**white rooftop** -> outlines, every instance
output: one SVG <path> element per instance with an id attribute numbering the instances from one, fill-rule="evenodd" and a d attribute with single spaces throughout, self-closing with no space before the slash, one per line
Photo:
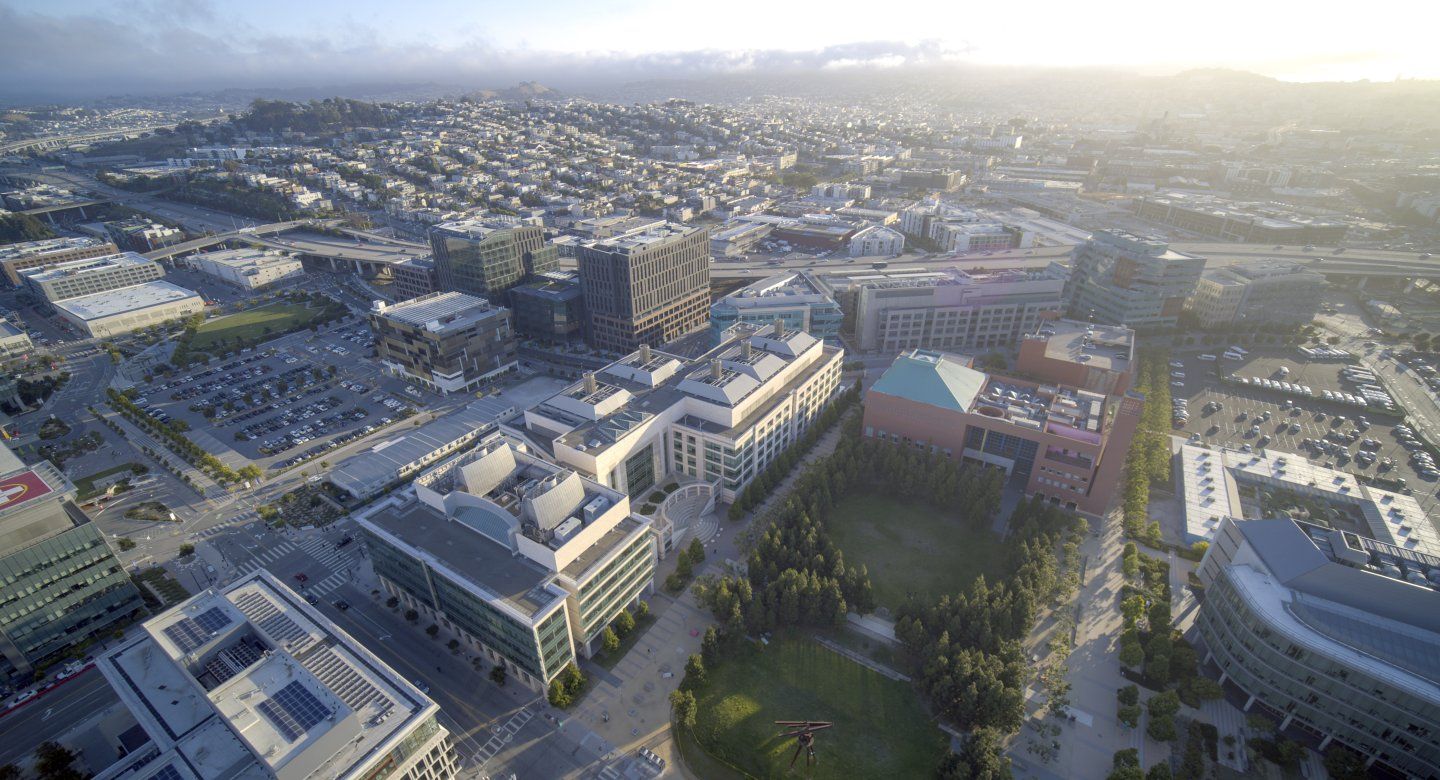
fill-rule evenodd
<path id="1" fill-rule="evenodd" d="M 95 320 L 193 298 L 198 300 L 200 296 L 196 292 L 165 281 L 158 280 L 104 292 L 70 298 L 52 303 L 55 307 L 66 311 L 85 321 Z"/>

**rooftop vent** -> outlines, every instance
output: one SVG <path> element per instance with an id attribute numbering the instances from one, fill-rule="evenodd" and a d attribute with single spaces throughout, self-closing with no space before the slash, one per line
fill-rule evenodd
<path id="1" fill-rule="evenodd" d="M 649 345 L 642 343 L 639 347 L 640 358 L 642 365 L 650 363 L 651 358 L 651 350 Z"/>
<path id="2" fill-rule="evenodd" d="M 584 375 L 584 388 L 587 393 L 594 393 L 597 389 L 597 380 L 594 372 L 586 372 Z"/>

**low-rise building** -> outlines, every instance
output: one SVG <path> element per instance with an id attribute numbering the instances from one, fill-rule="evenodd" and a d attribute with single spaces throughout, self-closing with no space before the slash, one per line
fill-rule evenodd
<path id="1" fill-rule="evenodd" d="M 106 541 L 106 536 L 74 502 L 78 489 L 47 460 L 28 466 L 0 443 L 0 680 L 13 684 L 68 655 L 73 648 L 111 633 L 144 612 L 140 594 Z"/>
<path id="2" fill-rule="evenodd" d="M 516 332 L 526 337 L 550 343 L 561 343 L 583 339 L 586 320 L 583 291 L 577 272 L 553 271 L 536 275 L 535 279 L 510 290 Z"/>
<path id="3" fill-rule="evenodd" d="M 723 225 L 710 235 L 710 254 L 719 257 L 734 257 L 741 256 L 751 251 L 758 244 L 773 232 L 774 226 L 770 224 L 745 220 L 739 220 Z"/>
<path id="4" fill-rule="evenodd" d="M 605 485 L 638 497 L 671 475 L 689 482 L 704 481 L 717 497 L 730 501 L 808 428 L 837 392 L 844 351 L 800 330 L 775 323 L 759 330 L 739 324 L 715 349 L 691 361 L 644 346 L 524 412 L 530 437 L 548 445 L 556 460 Z"/>
<path id="5" fill-rule="evenodd" d="M 119 250 L 114 243 L 90 237 L 70 238 L 66 237 L 39 240 L 0 246 L 0 267 L 8 284 L 19 287 L 22 283 L 21 271 L 32 268 L 39 268 L 55 264 L 115 254 Z"/>
<path id="6" fill-rule="evenodd" d="M 953 222 L 945 220 L 935 220 L 929 226 L 929 237 L 942 251 L 956 253 L 999 251 L 1020 248 L 1027 248 L 1033 245 L 1033 234 L 1022 228 L 991 222 Z"/>
<path id="7" fill-rule="evenodd" d="M 1321 752 L 1338 743 L 1404 777 L 1440 777 L 1440 557 L 1407 549 L 1359 534 L 1286 518 L 1242 521 L 1227 517 L 1219 527 L 1195 574 L 1205 591 L 1195 623 L 1203 671 L 1217 676 L 1222 685 L 1243 697 L 1245 710 L 1273 718 L 1282 733 L 1317 742 Z"/>
<path id="8" fill-rule="evenodd" d="M 1270 323 L 1298 325 L 1310 322 L 1317 312 L 1328 283 L 1323 275 L 1298 264 L 1285 262 L 1271 262 L 1224 267 L 1203 272 L 1186 306 L 1203 327 L 1251 323 L 1256 324 Z"/>
<path id="9" fill-rule="evenodd" d="M 7 320 L 0 319 L 0 359 L 7 359 L 26 354 L 32 351 L 34 346 L 26 331 L 21 327 Z"/>
<path id="10" fill-rule="evenodd" d="M 1251 243 L 1302 245 L 1307 244 L 1337 244 L 1344 241 L 1348 228 L 1345 223 L 1337 219 L 1304 214 L 1277 203 L 1233 201 L 1207 194 L 1166 192 L 1140 198 L 1136 204 L 1136 213 L 1142 218 L 1224 240 Z"/>
<path id="11" fill-rule="evenodd" d="M 657 542 L 648 520 L 631 514 L 629 496 L 530 454 L 523 445 L 496 433 L 471 452 L 455 457 L 420 475 L 414 482 L 415 501 L 391 499 L 357 518 L 384 589 L 447 628 L 533 690 L 542 689 L 580 655 L 590 657 L 599 647 L 599 637 L 613 619 L 653 589 Z"/>
<path id="12" fill-rule="evenodd" d="M 1006 477 L 1029 494 L 1092 515 L 1102 515 L 1110 506 L 1145 399 L 1132 391 L 1116 397 L 1060 384 L 1045 376 L 1038 382 L 986 374 L 972 368 L 968 357 L 917 349 L 900 355 L 865 395 L 862 435 L 1005 471 Z"/>
<path id="13" fill-rule="evenodd" d="M 853 257 L 880 256 L 896 256 L 903 253 L 905 246 L 905 237 L 900 231 L 877 225 L 872 225 L 859 230 L 851 237 L 849 245 L 849 255 Z"/>
<path id="14" fill-rule="evenodd" d="M 124 745 L 110 766 L 94 767 L 96 780 L 140 777 L 179 780 L 219 778 L 333 778 L 343 780 L 384 777 L 396 780 L 444 780 L 459 776 L 460 763 L 433 701 L 272 575 L 262 569 L 220 589 L 209 589 L 144 623 L 144 630 L 104 655 L 95 665 L 118 697 L 120 713 L 108 713 L 94 735 Z"/>
<path id="15" fill-rule="evenodd" d="M 245 248 L 214 251 L 187 256 L 183 262 L 216 279 L 247 290 L 258 290 L 283 281 L 297 279 L 304 274 L 303 265 L 299 259 L 279 250 L 266 250 Z"/>
<path id="16" fill-rule="evenodd" d="M 871 271 L 845 276 L 833 276 L 826 281 L 835 289 L 853 324 L 855 338 L 862 351 L 896 352 L 916 348 L 971 351 L 1010 347 L 1024 334 L 1035 332 L 1043 320 L 1056 316 L 1063 308 L 1063 283 L 1032 272 L 1020 270 L 972 271 L 948 268 L 931 271 Z"/>
<path id="17" fill-rule="evenodd" d="M 38 297 L 51 302 L 109 291 L 162 279 L 166 273 L 161 265 L 134 252 L 123 252 L 104 256 L 75 260 L 22 271 L 21 277 L 25 286 Z"/>
<path id="18" fill-rule="evenodd" d="M 370 325 L 376 341 L 377 357 L 389 372 L 424 385 L 442 394 L 467 391 L 484 381 L 516 367 L 515 341 L 510 310 L 493 305 L 484 299 L 457 292 L 441 292 L 394 304 L 374 303 L 370 315 Z"/>
<path id="19" fill-rule="evenodd" d="M 110 338 L 205 311 L 205 302 L 196 292 L 165 281 L 152 281 L 146 283 L 94 294 L 65 299 L 52 304 L 56 312 L 93 338 Z"/>
<path id="20" fill-rule="evenodd" d="M 716 301 L 710 308 L 710 323 L 718 342 L 737 322 L 759 327 L 780 320 L 787 329 L 802 330 L 817 338 L 829 340 L 838 339 L 843 321 L 843 313 L 839 305 L 813 276 L 806 272 L 790 272 L 775 275 L 748 285 Z"/>

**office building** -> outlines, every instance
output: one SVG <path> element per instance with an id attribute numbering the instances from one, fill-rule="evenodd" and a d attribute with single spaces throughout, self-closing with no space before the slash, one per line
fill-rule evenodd
<path id="1" fill-rule="evenodd" d="M 492 304 L 481 298 L 457 292 L 440 292 L 396 304 L 374 303 L 368 319 L 376 342 L 377 356 L 388 372 L 424 385 L 441 394 L 469 391 L 483 381 L 516 367 L 516 345 L 509 310 Z"/>
<path id="2" fill-rule="evenodd" d="M 420 475 L 414 482 L 415 502 L 392 498 L 357 518 L 384 590 L 460 637 L 463 645 L 506 667 L 511 677 L 537 691 L 542 689 L 580 655 L 588 657 L 599 648 L 599 637 L 614 618 L 652 590 L 656 557 L 655 537 L 648 520 L 631 515 L 629 497 L 565 468 L 541 460 L 507 437 L 496 433 L 471 452 L 457 456 Z"/>
<path id="3" fill-rule="evenodd" d="M 1192 294 L 1205 267 L 1205 258 L 1172 250 L 1164 240 L 1120 231 L 1098 231 L 1086 242 L 1076 247 L 1072 254 L 1073 266 L 1067 293 L 1072 318 L 1081 320 L 1123 325 L 1134 328 L 1168 328 L 1176 326 L 1186 300 Z"/>
<path id="4" fill-rule="evenodd" d="M 18 682 L 66 657 L 68 652 L 128 624 L 144 612 L 140 594 L 96 525 L 73 503 L 78 490 L 63 474 L 46 460 L 28 467 L 0 443 L 0 655 L 0 681 Z"/>
<path id="5" fill-rule="evenodd" d="M 327 474 L 327 481 L 357 499 L 368 499 L 396 487 L 433 463 L 474 446 L 479 439 L 495 430 L 498 423 L 518 416 L 519 410 L 494 396 L 477 400 L 417 427 L 397 429 L 396 434 L 362 452 L 347 458 Z"/>
<path id="6" fill-rule="evenodd" d="M 1206 271 L 1200 278 L 1186 306 L 1203 327 L 1243 324 L 1271 324 L 1300 325 L 1310 322 L 1318 311 L 1322 297 L 1328 285 L 1324 276 L 1301 265 L 1279 261 L 1273 262 L 1232 266 Z"/>
<path id="7" fill-rule="evenodd" d="M 710 253 L 717 257 L 740 257 L 751 251 L 775 229 L 773 224 L 743 220 L 736 220 L 723 225 L 710 235 Z"/>
<path id="8" fill-rule="evenodd" d="M 216 279 L 249 291 L 258 290 L 280 282 L 296 280 L 304 274 L 303 266 L 300 260 L 282 251 L 246 248 L 207 252 L 188 256 L 182 262 Z"/>
<path id="9" fill-rule="evenodd" d="M 1298 246 L 1308 244 L 1337 244 L 1344 241 L 1348 228 L 1344 222 L 1331 218 L 1306 215 L 1277 203 L 1233 201 L 1206 194 L 1175 192 L 1166 192 L 1142 197 L 1136 204 L 1137 215 L 1166 225 L 1228 241 Z"/>
<path id="10" fill-rule="evenodd" d="M 105 256 L 71 261 L 23 271 L 21 277 L 25 286 L 38 297 L 50 302 L 110 291 L 162 279 L 165 274 L 163 267 L 157 263 L 133 252 L 123 252 Z"/>
<path id="11" fill-rule="evenodd" d="M 1048 377 L 1039 377 L 1039 382 L 986 374 L 972 368 L 967 357 L 918 349 L 900 355 L 865 395 L 862 435 L 1002 470 L 1015 486 L 1023 486 L 1024 492 L 1090 515 L 1103 515 L 1118 490 L 1121 471 L 1145 400 L 1134 392 L 1115 397 L 1060 384 Z"/>
<path id="12" fill-rule="evenodd" d="M 900 231 L 878 225 L 870 225 L 859 230 L 850 238 L 849 253 L 850 257 L 895 256 L 903 253 L 905 245 L 905 237 Z"/>
<path id="13" fill-rule="evenodd" d="M 758 327 L 780 320 L 787 330 L 799 330 L 823 340 L 838 340 L 844 316 L 839 305 L 815 277 L 806 272 L 789 272 L 775 275 L 748 285 L 716 301 L 710 308 L 710 324 L 718 342 L 736 323 L 743 323 Z"/>
<path id="14" fill-rule="evenodd" d="M 121 249 L 139 252 L 148 252 L 183 242 L 186 236 L 182 230 L 153 222 L 142 215 L 128 219 L 103 223 L 108 234 Z"/>
<path id="15" fill-rule="evenodd" d="M 406 301 L 438 291 L 438 283 L 433 257 L 421 257 L 419 258 L 409 258 L 389 266 L 393 281 L 392 290 L 396 301 Z"/>
<path id="16" fill-rule="evenodd" d="M 1055 316 L 1063 307 L 1063 283 L 1036 273 L 1022 270 L 968 271 L 950 268 L 933 271 L 870 271 L 844 276 L 831 276 L 827 281 L 839 296 L 854 329 L 855 338 L 862 350 L 892 353 L 915 348 L 967 351 L 1008 348 L 1017 343 L 1022 335 L 1036 331 L 1042 320 Z"/>
<path id="17" fill-rule="evenodd" d="M 1376 774 L 1418 778 L 1440 777 L 1440 591 L 1440 557 L 1404 549 L 1358 534 L 1286 518 L 1241 521 L 1225 519 L 1196 571 L 1205 593 L 1195 623 L 1204 674 L 1215 675 L 1230 692 L 1242 695 L 1246 712 L 1270 716 L 1287 736 L 1306 740 L 1323 752 L 1338 743 L 1361 754 Z"/>
<path id="18" fill-rule="evenodd" d="M 459 292 L 489 300 L 498 305 L 506 305 L 508 291 L 533 274 L 558 269 L 559 250 L 548 244 L 542 228 L 502 217 L 444 223 L 434 226 L 429 233 L 439 290 Z"/>
<path id="19" fill-rule="evenodd" d="M 899 186 L 906 188 L 947 191 L 957 189 L 965 184 L 967 180 L 966 174 L 960 171 L 937 169 L 911 169 L 900 171 Z"/>
<path id="20" fill-rule="evenodd" d="M 119 250 L 113 243 L 93 238 L 53 238 L 0 246 L 0 267 L 8 284 L 18 287 L 23 284 L 20 272 L 27 269 L 44 267 L 49 265 L 115 254 Z"/>
<path id="21" fill-rule="evenodd" d="M 705 325 L 709 302 L 710 265 L 708 235 L 706 229 L 669 223 L 578 247 L 578 266 L 589 324 L 587 337 L 594 348 L 627 353 L 643 343 L 664 345 Z"/>
<path id="22" fill-rule="evenodd" d="M 53 306 L 57 313 L 93 338 L 110 338 L 169 321 L 181 319 L 204 311 L 205 302 L 196 292 L 165 281 L 153 281 L 142 284 L 56 301 Z"/>
<path id="23" fill-rule="evenodd" d="M 928 237 L 944 252 L 960 253 L 998 251 L 1020 248 L 1027 248 L 1033 246 L 1033 234 L 1024 229 L 993 222 L 952 222 L 941 219 L 930 222 Z"/>
<path id="24" fill-rule="evenodd" d="M 1135 368 L 1135 332 L 1129 328 L 1061 319 L 1050 319 L 1042 322 L 1037 331 L 1025 335 L 1021 341 L 1015 369 L 1020 373 L 1111 396 L 1122 395 L 1132 386 Z"/>
<path id="25" fill-rule="evenodd" d="M 7 320 L 0 319 L 0 359 L 7 359 L 27 354 L 33 350 L 34 346 L 26 331 L 21 327 Z"/>
<path id="26" fill-rule="evenodd" d="M 708 483 L 718 497 L 729 501 L 805 431 L 833 397 L 838 387 L 843 351 L 797 329 L 775 323 L 760 329 L 738 324 L 718 347 L 691 361 L 644 346 L 524 412 L 530 438 L 546 444 L 557 461 L 606 486 L 637 498 L 672 476 L 683 481 Z"/>
<path id="27" fill-rule="evenodd" d="M 459 776 L 460 762 L 433 701 L 273 575 L 261 569 L 221 589 L 209 589 L 146 622 L 142 633 L 104 655 L 96 665 L 119 699 L 118 711 L 105 718 L 114 728 L 95 727 L 97 740 L 107 738 L 114 749 L 111 765 L 96 768 L 95 780 L 141 777 L 163 780 L 211 780 L 216 778 L 445 780 Z"/>
<path id="28" fill-rule="evenodd" d="M 516 332 L 525 337 L 553 344 L 582 340 L 587 319 L 584 304 L 584 294 L 578 274 L 573 272 L 553 271 L 537 275 L 532 281 L 512 289 L 511 294 Z"/>

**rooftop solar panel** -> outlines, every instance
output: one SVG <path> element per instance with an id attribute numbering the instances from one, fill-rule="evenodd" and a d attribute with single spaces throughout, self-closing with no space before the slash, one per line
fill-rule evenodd
<path id="1" fill-rule="evenodd" d="M 299 682 L 295 681 L 288 684 L 279 690 L 268 700 L 259 704 L 257 708 L 276 728 L 287 742 L 295 742 L 310 729 L 328 717 L 332 713 L 319 699 Z"/>

